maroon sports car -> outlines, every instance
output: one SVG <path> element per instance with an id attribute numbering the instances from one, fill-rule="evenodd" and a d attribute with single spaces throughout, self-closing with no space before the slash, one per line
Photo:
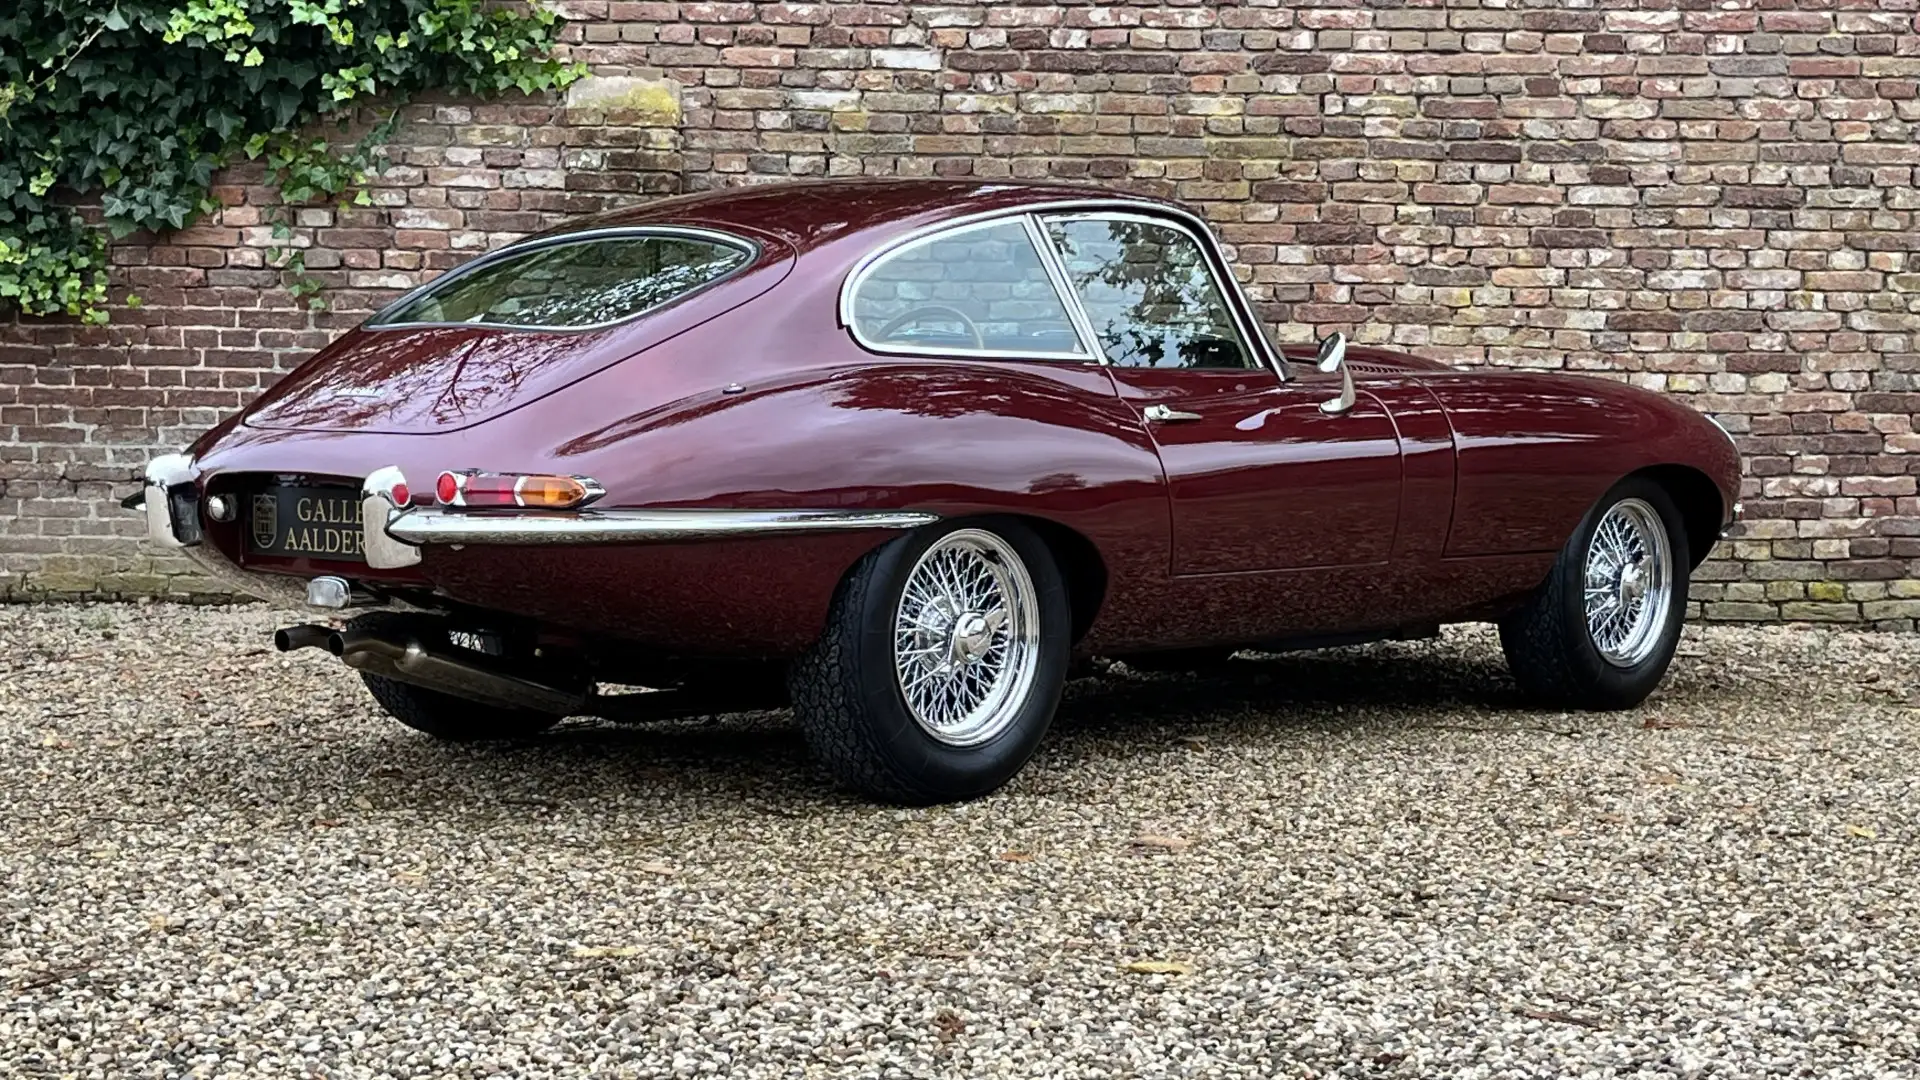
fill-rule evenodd
<path id="1" fill-rule="evenodd" d="M 868 180 L 752 188 L 658 201 L 531 238 L 479 258 L 396 300 L 187 449 L 151 462 L 142 496 L 151 536 L 249 593 L 357 617 L 341 629 L 302 624 L 279 632 L 279 647 L 321 646 L 360 671 L 380 706 L 407 725 L 450 740 L 520 736 L 595 707 L 597 683 L 718 691 L 759 686 L 777 669 L 815 753 L 839 781 L 881 799 L 924 802 L 980 796 L 1013 776 L 1045 733 L 1073 660 L 1094 655 L 1182 665 L 1213 654 L 1431 634 L 1444 622 L 1494 620 L 1522 688 L 1555 707 L 1627 708 L 1653 690 L 1673 655 L 1692 569 L 1736 515 L 1740 465 L 1733 442 L 1710 420 L 1655 394 L 1603 379 L 1497 370 L 1464 371 L 1331 337 L 1309 350 L 1279 346 L 1260 324 L 1207 226 L 1170 203 L 1069 186 Z"/>

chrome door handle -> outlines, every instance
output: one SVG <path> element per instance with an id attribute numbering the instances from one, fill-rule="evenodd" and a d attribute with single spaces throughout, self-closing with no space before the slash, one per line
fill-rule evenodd
<path id="1" fill-rule="evenodd" d="M 1143 415 L 1147 420 L 1155 422 L 1170 422 L 1193 421 L 1202 419 L 1201 414 L 1177 410 L 1165 405 L 1154 404 L 1146 406 L 1143 410 Z"/>

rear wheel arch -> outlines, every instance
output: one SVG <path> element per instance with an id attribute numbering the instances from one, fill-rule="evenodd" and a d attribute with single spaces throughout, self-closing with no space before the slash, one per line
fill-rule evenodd
<path id="1" fill-rule="evenodd" d="M 1096 545 L 1085 535 L 1070 527 L 1053 520 L 1026 515 L 1006 515 L 1008 519 L 1016 521 L 1033 531 L 1047 546 L 1066 586 L 1070 609 L 1070 641 L 1076 644 L 1086 636 L 1104 603 L 1108 585 L 1108 573 L 1105 561 Z"/>
<path id="2" fill-rule="evenodd" d="M 941 528 L 978 522 L 991 523 L 995 521 L 1014 522 L 1032 531 L 1045 545 L 1064 581 L 1070 609 L 1070 641 L 1076 644 L 1086 636 L 1104 603 L 1107 593 L 1109 578 L 1106 562 L 1096 544 L 1082 532 L 1055 520 L 1026 514 L 984 512 L 943 518 L 936 524 Z M 842 571 L 839 581 L 843 583 L 862 561 L 857 558 Z M 883 541 L 873 545 L 873 551 L 884 545 Z"/>

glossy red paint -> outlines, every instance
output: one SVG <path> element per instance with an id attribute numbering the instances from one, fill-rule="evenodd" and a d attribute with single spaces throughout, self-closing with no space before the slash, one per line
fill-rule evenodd
<path id="1" fill-rule="evenodd" d="M 1370 393 L 1361 393 L 1351 410 L 1337 416 L 1322 412 L 1321 403 L 1339 394 L 1338 379 L 1316 373 L 1283 382 L 1272 368 L 1241 370 L 1114 368 L 1110 372 L 1124 400 L 1138 411 L 1157 404 L 1196 417 L 1166 423 L 1143 419 L 1153 438 L 1167 478 L 1174 537 L 1173 574 L 1182 575 L 1387 564 L 1399 529 L 1402 477 L 1398 435 L 1386 408 Z"/>
<path id="2" fill-rule="evenodd" d="M 243 492 L 267 473 L 355 484 L 377 466 L 398 465 L 422 499 L 447 469 L 590 475 L 607 488 L 595 508 L 912 509 L 953 517 L 1011 514 L 1039 522 L 1082 590 L 1081 650 L 1112 653 L 1388 629 L 1493 615 L 1531 592 L 1588 506 L 1621 476 L 1656 465 L 1693 470 L 1718 497 L 1694 511 L 1718 525 L 1728 519 L 1741 482 L 1733 444 L 1704 418 L 1659 396 L 1604 379 L 1492 371 L 1460 372 L 1398 352 L 1354 346 L 1347 353 L 1360 398 L 1347 414 L 1321 413 L 1339 381 L 1311 369 L 1311 350 L 1288 349 L 1286 371 L 1158 371 L 1061 362 L 872 355 L 837 321 L 839 287 L 861 257 L 909 231 L 974 214 L 1113 196 L 1084 188 L 890 181 L 788 185 L 669 199 L 572 227 L 694 224 L 754 239 L 762 254 L 743 273 L 631 323 L 579 333 L 460 328 L 359 330 L 345 336 L 192 447 L 206 489 Z M 590 548 L 429 547 L 420 565 L 393 571 L 249 555 L 234 526 L 209 526 L 208 541 L 248 569 L 301 576 L 337 572 L 585 634 L 681 653 L 789 656 L 815 639 L 838 581 L 890 532 Z M 1156 426 L 1140 413 L 1156 402 L 1202 415 L 1199 422 Z"/>

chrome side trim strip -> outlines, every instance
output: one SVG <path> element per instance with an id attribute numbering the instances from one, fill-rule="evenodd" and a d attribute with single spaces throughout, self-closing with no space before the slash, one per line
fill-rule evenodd
<path id="1" fill-rule="evenodd" d="M 148 539 L 162 548 L 179 549 L 184 547 L 175 534 L 168 491 L 171 487 L 188 482 L 193 478 L 192 459 L 186 454 L 175 453 L 158 456 L 149 461 L 144 474 L 144 509 L 146 514 Z"/>
<path id="2" fill-rule="evenodd" d="M 1110 361 L 1085 309 L 1083 302 L 1073 287 L 1061 257 L 1036 215 L 1026 214 L 1024 221 L 1029 238 L 1039 254 L 1047 273 L 1066 308 L 1077 337 L 1085 343 L 1083 347 L 1097 356 L 1099 365 L 1109 365 Z"/>
<path id="3" fill-rule="evenodd" d="M 658 509 L 492 514 L 417 508 L 396 514 L 385 529 L 393 539 L 412 545 L 441 544 L 556 545 L 622 543 L 654 543 L 756 537 L 871 529 L 906 530 L 937 522 L 939 515 L 911 511 Z"/>

